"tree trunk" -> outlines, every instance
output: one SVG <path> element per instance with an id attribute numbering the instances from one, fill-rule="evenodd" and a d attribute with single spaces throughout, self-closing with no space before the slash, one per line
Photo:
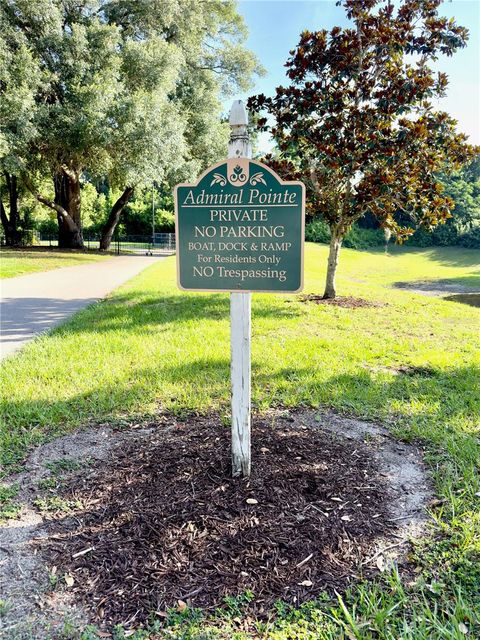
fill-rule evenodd
<path id="1" fill-rule="evenodd" d="M 1 223 L 4 229 L 5 238 L 5 242 L 7 246 L 11 245 L 10 231 L 10 227 L 8 218 L 4 206 L 0 196 L 0 217 Z"/>
<path id="2" fill-rule="evenodd" d="M 57 210 L 57 217 L 59 226 L 58 239 L 58 244 L 59 248 L 71 248 L 84 249 L 81 221 L 81 201 L 79 172 L 62 170 L 54 176 L 55 197 L 55 203 L 69 215 L 65 215 Z"/>
<path id="3" fill-rule="evenodd" d="M 56 173 L 53 178 L 55 193 L 55 199 L 51 200 L 38 192 L 27 174 L 22 176 L 23 182 L 39 202 L 45 205 L 57 213 L 57 217 L 59 226 L 59 247 L 84 249 L 81 221 L 81 210 L 80 171 L 75 171 L 63 166 L 61 171 Z"/>
<path id="4" fill-rule="evenodd" d="M 10 226 L 12 231 L 12 245 L 18 245 L 21 241 L 21 232 L 19 228 L 18 197 L 18 189 L 17 176 L 6 174 L 7 184 L 9 191 L 10 222 Z"/>
<path id="5" fill-rule="evenodd" d="M 21 240 L 21 232 L 19 228 L 18 197 L 18 188 L 17 177 L 7 172 L 4 173 L 8 190 L 9 208 L 9 215 L 8 217 L 2 202 L 0 209 L 1 222 L 4 228 L 6 244 L 9 246 L 16 246 L 20 244 Z"/>
<path id="6" fill-rule="evenodd" d="M 105 251 L 109 249 L 113 235 L 123 209 L 133 195 L 134 187 L 127 187 L 114 204 L 110 212 L 108 219 L 103 228 L 100 243 L 100 250 Z"/>
<path id="7" fill-rule="evenodd" d="M 343 236 L 339 233 L 337 229 L 331 229 L 331 237 L 328 262 L 325 292 L 323 296 L 324 299 L 334 299 L 336 296 L 336 290 L 335 279 L 338 262 L 339 254 L 343 238 Z"/>

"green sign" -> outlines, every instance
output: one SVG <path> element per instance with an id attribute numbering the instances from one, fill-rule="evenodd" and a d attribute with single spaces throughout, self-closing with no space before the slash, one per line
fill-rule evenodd
<path id="1" fill-rule="evenodd" d="M 303 287 L 303 262 L 305 187 L 301 182 L 283 182 L 278 175 L 266 166 L 250 159 L 240 158 L 228 160 L 209 168 L 195 184 L 180 184 L 175 187 L 177 270 L 179 287 L 186 290 L 253 292 L 297 292 Z"/>

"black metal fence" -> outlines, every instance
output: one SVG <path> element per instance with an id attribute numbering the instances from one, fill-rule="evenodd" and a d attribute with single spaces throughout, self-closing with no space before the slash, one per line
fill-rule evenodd
<path id="1" fill-rule="evenodd" d="M 157 233 L 153 235 L 146 236 L 142 235 L 132 235 L 113 237 L 109 250 L 118 253 L 138 253 L 151 254 L 159 252 L 174 252 L 176 247 L 175 237 L 175 233 Z M 54 247 L 58 246 L 58 239 L 57 235 L 35 232 L 33 239 L 33 244 L 39 246 L 45 246 Z M 83 234 L 84 244 L 87 249 L 99 249 L 100 243 L 100 237 L 97 235 Z"/>

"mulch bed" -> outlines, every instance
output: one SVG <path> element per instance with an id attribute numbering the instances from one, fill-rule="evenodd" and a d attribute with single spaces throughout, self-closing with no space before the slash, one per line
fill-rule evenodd
<path id="1" fill-rule="evenodd" d="M 349 308 L 376 307 L 386 306 L 385 304 L 349 296 L 338 296 L 333 299 L 324 299 L 322 295 L 314 294 L 308 294 L 300 296 L 300 302 L 312 302 L 316 304 L 323 304 L 340 307 Z"/>
<path id="2" fill-rule="evenodd" d="M 371 454 L 363 444 L 338 438 L 287 419 L 278 419 L 275 424 L 256 418 L 252 435 L 253 470 L 250 480 L 230 478 L 230 433 L 217 416 L 191 418 L 168 427 L 160 426 L 154 434 L 124 443 L 111 461 L 72 477 L 61 493 L 65 499 L 82 502 L 82 508 L 49 521 L 49 538 L 39 543 L 47 566 L 57 566 L 57 575 L 69 574 L 75 579 L 70 589 L 96 622 L 103 625 L 144 623 L 154 611 L 163 616 L 166 608 L 185 603 L 195 607 L 211 608 L 223 605 L 225 596 L 235 596 L 250 590 L 256 595 L 250 609 L 258 615 L 266 614 L 278 598 L 296 605 L 313 598 L 323 590 L 342 589 L 358 576 L 360 564 L 372 553 L 373 541 L 389 529 L 387 510 L 388 491 Z"/>

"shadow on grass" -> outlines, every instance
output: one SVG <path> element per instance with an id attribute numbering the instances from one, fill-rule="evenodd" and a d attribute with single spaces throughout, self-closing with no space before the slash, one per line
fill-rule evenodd
<path id="1" fill-rule="evenodd" d="M 460 303 L 475 307 L 480 308 L 480 293 L 464 293 L 460 294 L 457 294 L 444 297 L 444 300 L 452 301 L 453 302 Z"/>
<path id="2" fill-rule="evenodd" d="M 434 247 L 422 248 L 411 246 L 407 244 L 402 246 L 394 245 L 389 245 L 389 252 L 393 255 L 412 254 L 419 253 L 427 257 L 432 261 L 444 266 L 467 267 L 476 267 L 478 271 L 476 273 L 480 274 L 480 262 L 479 251 L 475 249 L 470 249 L 459 247 Z M 377 252 L 374 248 L 371 253 L 384 253 L 380 248 Z"/>
<path id="3" fill-rule="evenodd" d="M 268 364 L 253 361 L 252 366 L 253 406 L 327 406 L 359 416 L 377 418 L 392 412 L 417 429 L 426 429 L 426 438 L 440 438 L 439 434 L 448 431 L 456 418 L 464 416 L 468 423 L 476 418 L 480 421 L 480 366 L 467 366 L 446 371 L 433 370 L 424 375 L 422 371 L 407 375 L 400 373 L 392 378 L 366 371 L 353 374 L 333 375 L 320 383 L 312 368 L 302 367 L 269 371 Z M 228 408 L 230 389 L 229 357 L 227 353 L 223 359 L 195 360 L 176 365 L 162 362 L 132 371 L 131 376 L 62 400 L 4 401 L 3 418 L 4 424 L 3 447 L 0 455 L 5 465 L 19 462 L 30 447 L 93 421 L 113 421 L 120 416 L 125 420 L 137 420 L 140 413 L 152 415 L 152 407 L 156 403 L 164 409 L 182 413 L 197 411 L 204 412 L 216 407 Z"/>
<path id="4" fill-rule="evenodd" d="M 118 295 L 101 302 L 95 309 L 91 316 L 86 315 L 78 316 L 63 326 L 62 330 L 69 333 L 107 332 L 118 329 L 135 332 L 140 328 L 149 326 L 153 329 L 157 326 L 174 323 L 180 324 L 206 320 L 217 321 L 221 320 L 228 321 L 230 317 L 229 297 L 224 294 L 200 295 L 146 295 L 140 296 L 135 292 Z M 296 305 L 286 305 L 280 297 L 274 305 L 253 304 L 252 317 L 272 319 L 293 318 L 303 314 Z M 86 310 L 84 314 L 89 314 L 91 310 Z"/>
<path id="5" fill-rule="evenodd" d="M 429 258 L 433 261 L 446 266 L 467 267 L 477 267 L 477 272 L 476 273 L 480 275 L 480 252 L 475 249 L 468 249 L 457 247 L 442 247 L 440 248 L 432 248 L 428 250 Z"/>
<path id="6" fill-rule="evenodd" d="M 399 365 L 398 374 L 393 368 L 387 380 L 384 373 L 379 375 L 372 371 L 364 370 L 354 374 L 333 375 L 321 384 L 315 378 L 315 372 L 308 368 L 293 368 L 283 369 L 272 375 L 259 372 L 254 379 L 256 387 L 261 389 L 265 384 L 277 389 L 278 396 L 289 386 L 294 384 L 299 394 L 305 395 L 312 399 L 313 403 L 329 404 L 333 407 L 340 408 L 350 407 L 372 412 L 389 407 L 391 401 L 402 401 L 406 403 L 420 400 L 430 408 L 429 416 L 453 417 L 457 414 L 462 414 L 480 417 L 480 367 L 474 365 L 445 370 L 428 367 L 416 369 Z M 414 415 L 409 410 L 408 415 Z"/>
<path id="7" fill-rule="evenodd" d="M 51 259 L 57 261 L 64 259 L 70 260 L 78 256 L 91 255 L 106 255 L 105 252 L 101 252 L 97 250 L 88 248 L 75 250 L 76 249 L 65 249 L 54 246 L 41 246 L 39 247 L 9 248 L 0 250 L 0 257 L 2 260 L 7 259 L 18 259 L 23 257 L 27 253 L 29 260 L 41 259 L 41 261 Z M 80 258 L 79 262 L 84 262 Z"/>
<path id="8" fill-rule="evenodd" d="M 420 280 L 416 281 L 401 281 L 392 283 L 392 287 L 409 291 L 425 293 L 427 295 L 441 295 L 445 293 L 480 293 L 480 270 L 477 275 L 473 274 L 468 276 L 464 276 L 453 278 Z"/>

